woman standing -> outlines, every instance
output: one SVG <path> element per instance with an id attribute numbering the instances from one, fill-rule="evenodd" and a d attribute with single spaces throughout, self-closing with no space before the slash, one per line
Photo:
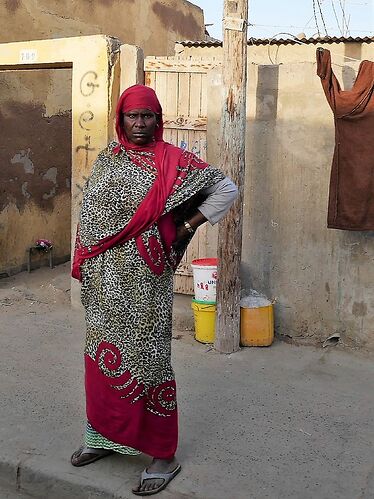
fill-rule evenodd
<path id="1" fill-rule="evenodd" d="M 173 274 L 190 240 L 198 226 L 207 221 L 215 223 L 225 215 L 237 195 L 237 188 L 222 173 L 190 153 L 163 141 L 162 109 L 154 91 L 148 87 L 136 85 L 123 92 L 117 105 L 116 128 L 118 139 L 99 154 L 85 189 L 80 216 L 72 275 L 82 281 L 81 295 L 86 315 L 85 377 L 87 421 L 85 445 L 72 454 L 71 462 L 75 466 L 82 466 L 93 462 L 113 452 L 132 454 L 143 452 L 153 457 L 152 465 L 142 473 L 139 485 L 133 492 L 138 495 L 152 495 L 162 490 L 181 469 L 175 457 L 178 435 L 176 388 L 171 361 Z"/>

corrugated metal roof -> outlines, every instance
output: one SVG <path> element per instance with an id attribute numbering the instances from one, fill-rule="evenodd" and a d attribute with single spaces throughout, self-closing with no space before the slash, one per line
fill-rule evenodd
<path id="1" fill-rule="evenodd" d="M 275 38 L 269 39 L 264 39 L 248 38 L 248 45 L 290 45 L 309 44 L 314 44 L 351 43 L 369 43 L 374 42 L 374 37 L 329 37 L 307 38 L 296 38 L 282 39 L 284 38 L 276 39 Z M 187 40 L 185 41 L 176 42 L 186 47 L 218 47 L 222 46 L 222 41 L 216 40 L 192 41 Z"/>

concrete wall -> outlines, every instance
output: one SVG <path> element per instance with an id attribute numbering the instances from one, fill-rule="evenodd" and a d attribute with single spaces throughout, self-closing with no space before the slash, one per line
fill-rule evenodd
<path id="1" fill-rule="evenodd" d="M 353 232 L 327 229 L 326 224 L 330 169 L 334 145 L 334 126 L 332 114 L 326 100 L 313 62 L 263 66 L 249 65 L 248 99 L 247 160 L 244 213 L 242 282 L 245 289 L 253 287 L 275 300 L 277 334 L 290 337 L 301 342 L 319 343 L 334 333 L 340 333 L 343 343 L 374 349 L 374 232 Z M 210 75 L 210 100 L 208 120 L 208 160 L 219 165 L 219 115 L 221 107 L 221 75 L 217 72 Z M 350 86 L 357 71 L 357 63 L 333 66 L 345 89 Z"/>
<path id="2" fill-rule="evenodd" d="M 142 47 L 146 55 L 165 55 L 173 53 L 175 41 L 183 39 L 198 40 L 204 39 L 204 19 L 203 12 L 200 8 L 185 0 L 28 0 L 7 0 L 0 3 L 0 18 L 2 22 L 2 28 L 0 32 L 0 42 L 22 41 L 84 35 L 101 34 L 114 36 L 125 43 L 134 44 Z"/>
<path id="3" fill-rule="evenodd" d="M 35 240 L 42 238 L 51 239 L 55 246 L 55 261 L 62 261 L 68 259 L 70 254 L 70 217 L 71 203 L 70 199 L 71 163 L 71 70 L 67 69 L 53 70 L 9 71 L 0 73 L 0 128 L 2 132 L 0 151 L 0 226 L 1 230 L 0 247 L 0 274 L 15 272 L 25 267 L 27 247 L 34 244 Z"/>

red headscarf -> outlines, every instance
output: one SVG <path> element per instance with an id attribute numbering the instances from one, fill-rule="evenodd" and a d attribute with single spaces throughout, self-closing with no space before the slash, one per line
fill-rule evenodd
<path id="1" fill-rule="evenodd" d="M 157 142 L 163 141 L 163 131 L 162 108 L 155 92 L 152 88 L 138 84 L 127 88 L 121 95 L 116 108 L 116 130 L 119 143 L 127 149 L 142 151 L 154 149 Z M 135 109 L 147 109 L 155 113 L 158 117 L 158 121 L 154 137 L 156 141 L 142 146 L 138 146 L 128 141 L 123 128 L 123 119 L 124 113 L 128 112 Z M 120 146 L 117 146 L 113 151 L 116 155 L 120 150 Z"/>
<path id="2" fill-rule="evenodd" d="M 119 144 L 113 150 L 114 155 L 120 153 L 122 144 L 126 150 L 143 151 L 155 151 L 155 164 L 158 174 L 152 187 L 143 200 L 129 223 L 117 234 L 104 238 L 96 245 L 86 248 L 81 245 L 78 233 L 72 271 L 73 277 L 81 280 L 80 268 L 85 259 L 93 257 L 118 244 L 122 244 L 132 238 L 136 239 L 139 252 L 153 271 L 157 273 L 162 273 L 164 266 L 164 260 L 160 261 L 161 265 L 157 267 L 153 260 L 159 260 L 163 250 L 153 239 L 148 242 L 152 245 L 148 252 L 141 237 L 142 233 L 153 224 L 158 221 L 160 231 L 167 253 L 169 252 L 176 233 L 175 225 L 171 213 L 162 217 L 166 201 L 172 191 L 178 176 L 177 168 L 183 153 L 181 149 L 163 141 L 163 132 L 162 109 L 154 90 L 143 85 L 134 85 L 123 92 L 117 104 L 116 117 L 116 128 Z M 123 129 L 123 114 L 134 109 L 149 109 L 158 115 L 158 126 L 155 131 L 155 140 L 143 146 L 138 146 L 128 141 Z"/>
<path id="3" fill-rule="evenodd" d="M 130 239 L 135 238 L 139 253 L 154 272 L 159 275 L 163 272 L 165 263 L 164 250 L 168 258 L 176 233 L 176 229 L 172 213 L 163 214 L 166 202 L 175 187 L 183 181 L 182 177 L 186 176 L 189 165 L 201 169 L 206 167 L 207 163 L 198 160 L 190 153 L 186 153 L 181 149 L 163 141 L 163 132 L 162 109 L 154 90 L 143 85 L 135 85 L 124 91 L 118 102 L 116 118 L 116 128 L 119 144 L 113 150 L 114 155 L 120 153 L 122 145 L 126 150 L 143 151 L 154 151 L 155 157 L 155 165 L 158 173 L 153 185 L 141 203 L 130 221 L 119 233 L 105 238 L 88 248 L 81 246 L 78 232 L 72 270 L 73 277 L 81 280 L 80 268 L 85 259 L 96 256 L 117 245 L 122 244 Z M 123 129 L 123 114 L 134 109 L 148 109 L 158 115 L 158 126 L 155 131 L 155 140 L 143 146 L 138 146 L 128 141 Z M 142 234 L 157 221 L 163 244 L 163 248 L 154 236 L 150 236 L 147 244 L 142 240 Z M 178 170 L 178 165 L 185 168 L 184 174 Z"/>

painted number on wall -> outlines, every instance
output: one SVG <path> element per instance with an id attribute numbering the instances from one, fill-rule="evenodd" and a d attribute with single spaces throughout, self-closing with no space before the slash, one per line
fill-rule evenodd
<path id="1" fill-rule="evenodd" d="M 38 55 L 37 50 L 33 49 L 26 49 L 20 51 L 19 60 L 20 63 L 32 63 L 37 61 Z"/>

